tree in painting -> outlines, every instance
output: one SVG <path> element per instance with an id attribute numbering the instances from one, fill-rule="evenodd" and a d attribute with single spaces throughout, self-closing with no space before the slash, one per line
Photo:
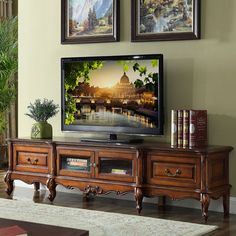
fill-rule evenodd
<path id="1" fill-rule="evenodd" d="M 193 1 L 191 0 L 140 0 L 140 22 L 139 29 L 140 33 L 155 33 L 178 32 L 192 32 L 192 20 L 193 16 L 192 11 L 193 5 L 192 7 Z"/>
<path id="2" fill-rule="evenodd" d="M 113 16 L 113 0 L 69 0 L 69 37 L 86 36 L 106 35 L 112 34 L 113 30 L 112 22 Z"/>
<path id="3" fill-rule="evenodd" d="M 101 68 L 103 65 L 101 61 L 93 61 L 91 62 L 83 62 L 75 64 L 74 63 L 70 63 L 66 64 L 65 69 L 65 87 L 66 113 L 66 121 L 65 119 L 66 124 L 71 124 L 74 120 L 74 115 L 76 111 L 76 101 L 74 97 L 73 96 L 74 91 L 76 91 L 76 87 L 78 90 L 78 85 L 79 85 L 83 84 L 88 85 L 90 80 L 90 72 L 97 69 Z M 85 87 L 80 88 L 84 91 L 85 91 Z"/>

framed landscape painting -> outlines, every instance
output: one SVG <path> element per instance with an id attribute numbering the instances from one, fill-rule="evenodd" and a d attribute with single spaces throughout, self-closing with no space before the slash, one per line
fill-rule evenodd
<path id="1" fill-rule="evenodd" d="M 76 43 L 74 44 L 85 43 L 91 43 L 110 42 L 119 41 L 119 0 L 61 0 L 61 14 L 62 18 L 61 23 L 61 44 L 69 44 Z"/>
<path id="2" fill-rule="evenodd" d="M 185 40 L 200 39 L 200 0 L 131 0 L 132 2 L 131 10 L 132 20 L 132 27 L 131 38 L 133 42 L 150 41 L 177 40 Z"/>

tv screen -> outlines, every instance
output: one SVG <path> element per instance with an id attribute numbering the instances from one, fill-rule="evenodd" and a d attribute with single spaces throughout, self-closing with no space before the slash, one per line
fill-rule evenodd
<path id="1" fill-rule="evenodd" d="M 153 55 L 138 55 L 95 57 L 61 58 L 62 87 L 62 131 L 98 131 L 117 134 L 121 133 L 128 134 L 159 135 L 163 134 L 163 55 L 159 54 Z"/>

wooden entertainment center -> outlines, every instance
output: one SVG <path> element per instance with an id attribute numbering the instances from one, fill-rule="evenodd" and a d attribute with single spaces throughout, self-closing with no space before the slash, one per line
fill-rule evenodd
<path id="1" fill-rule="evenodd" d="M 225 217 L 229 214 L 229 196 L 230 192 L 229 175 L 229 153 L 233 147 L 225 146 L 210 146 L 203 148 L 189 149 L 175 148 L 171 148 L 169 144 L 159 143 L 125 144 L 88 142 L 81 142 L 76 139 L 66 138 L 56 138 L 52 140 L 16 139 L 10 139 L 8 142 L 9 154 L 9 168 L 5 178 L 7 186 L 6 192 L 10 195 L 13 190 L 13 184 L 14 180 L 21 180 L 29 184 L 34 184 L 37 191 L 39 188 L 39 183 L 45 184 L 50 192 L 48 198 L 52 202 L 56 195 L 56 185 L 62 185 L 68 188 L 77 188 L 83 191 L 85 198 L 92 194 L 107 194 L 114 191 L 118 194 L 125 194 L 133 191 L 136 202 L 136 208 L 139 214 L 142 209 L 142 205 L 143 197 L 147 197 L 166 196 L 172 199 L 183 199 L 190 198 L 195 199 L 201 202 L 202 212 L 203 217 L 207 220 L 208 216 L 208 208 L 210 203 L 210 199 L 217 199 L 223 196 L 223 204 Z"/>

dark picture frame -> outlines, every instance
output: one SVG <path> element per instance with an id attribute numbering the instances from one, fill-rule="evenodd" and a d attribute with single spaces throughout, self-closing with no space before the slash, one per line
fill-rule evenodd
<path id="1" fill-rule="evenodd" d="M 84 12 L 77 10 L 82 8 L 79 4 L 89 4 L 89 0 L 79 0 L 72 2 L 68 0 L 61 0 L 61 44 L 72 44 L 93 43 L 114 42 L 119 41 L 119 35 L 120 31 L 119 26 L 120 4 L 120 0 L 108 0 L 104 2 L 111 5 L 106 5 L 106 13 L 103 9 L 103 4 L 99 9 L 92 5 L 82 9 L 87 9 L 88 12 Z M 93 19 L 95 14 L 95 20 Z"/>
<path id="2" fill-rule="evenodd" d="M 179 0 L 179 4 L 177 6 L 175 1 L 169 0 L 161 2 L 157 0 L 150 3 L 150 1 L 145 2 L 145 0 L 131 0 L 131 41 L 134 42 L 157 41 L 182 40 L 193 40 L 200 39 L 200 16 L 201 0 Z"/>

